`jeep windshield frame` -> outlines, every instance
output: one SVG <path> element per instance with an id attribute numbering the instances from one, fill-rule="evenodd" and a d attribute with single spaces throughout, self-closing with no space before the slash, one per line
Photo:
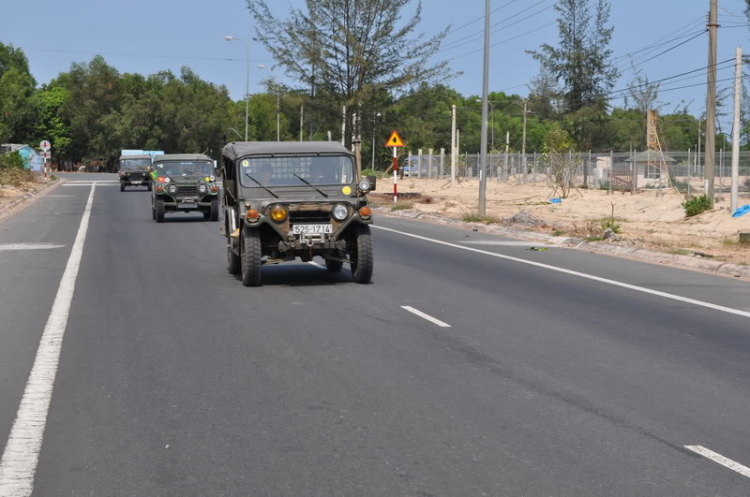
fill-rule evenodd
<path id="1" fill-rule="evenodd" d="M 244 157 L 237 161 L 241 186 L 245 188 L 263 188 L 247 177 L 250 176 L 267 188 L 280 187 L 288 188 L 292 187 L 299 188 L 333 187 L 354 184 L 356 179 L 356 173 L 353 157 L 345 153 L 332 152 L 328 153 L 289 153 L 261 154 Z"/>
<path id="2" fill-rule="evenodd" d="M 150 168 L 152 164 L 150 158 L 122 158 L 120 161 L 120 171 L 146 171 Z"/>

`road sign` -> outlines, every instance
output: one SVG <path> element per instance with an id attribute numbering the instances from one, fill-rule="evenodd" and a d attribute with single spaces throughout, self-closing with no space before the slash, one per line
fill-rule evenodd
<path id="1" fill-rule="evenodd" d="M 43 151 L 40 155 L 41 155 L 43 159 L 51 159 L 51 152 L 47 151 Z"/>
<path id="2" fill-rule="evenodd" d="M 393 130 L 393 131 L 385 146 L 388 147 L 405 147 L 405 145 L 402 139 L 399 134 L 396 130 Z"/>
<path id="3" fill-rule="evenodd" d="M 40 142 L 39 147 L 45 152 L 49 151 L 51 148 L 51 144 L 49 141 L 45 140 L 44 140 Z"/>

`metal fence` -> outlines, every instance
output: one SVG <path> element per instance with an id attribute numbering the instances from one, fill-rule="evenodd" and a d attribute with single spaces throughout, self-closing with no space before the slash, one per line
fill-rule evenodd
<path id="1" fill-rule="evenodd" d="M 671 151 L 663 152 L 664 159 L 656 161 L 639 160 L 639 151 L 627 153 L 569 153 L 564 158 L 571 169 L 570 175 L 573 186 L 629 191 L 675 187 L 685 193 L 698 193 L 703 191 L 703 180 L 705 169 L 705 153 L 698 154 L 693 151 L 677 152 Z M 487 156 L 489 180 L 527 184 L 553 184 L 554 171 L 547 155 L 535 153 L 523 155 L 519 153 L 492 153 Z M 449 153 L 423 153 L 409 153 L 405 161 L 405 175 L 415 178 L 451 178 L 451 162 Z M 720 151 L 716 153 L 715 164 L 716 187 L 718 191 L 728 191 L 731 183 L 731 151 Z M 479 178 L 480 158 L 479 154 L 460 154 L 456 166 L 456 176 L 462 179 Z M 750 151 L 742 151 L 740 155 L 740 188 L 747 189 L 750 184 Z"/>

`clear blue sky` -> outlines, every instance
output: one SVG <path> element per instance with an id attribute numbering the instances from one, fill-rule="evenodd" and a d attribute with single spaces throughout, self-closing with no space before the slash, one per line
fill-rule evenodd
<path id="1" fill-rule="evenodd" d="M 228 87 L 233 97 L 239 99 L 244 92 L 244 46 L 238 42 L 225 42 L 225 33 L 250 39 L 255 30 L 244 0 L 183 1 L 145 0 L 114 1 L 78 0 L 67 2 L 40 0 L 29 2 L 2 0 L 0 23 L 0 41 L 24 48 L 29 58 L 32 72 L 39 83 L 45 83 L 77 61 L 87 61 L 97 52 L 121 71 L 149 74 L 166 68 L 178 72 L 181 65 L 188 65 L 205 79 Z M 538 65 L 525 51 L 557 40 L 553 0 L 516 0 L 513 4 L 494 13 L 491 21 L 505 28 L 493 34 L 492 43 L 511 40 L 492 48 L 490 88 L 495 91 L 523 85 L 538 73 Z M 615 29 L 612 47 L 618 57 L 641 49 L 695 22 L 684 34 L 701 28 L 710 0 L 613 0 L 612 19 Z M 464 74 L 449 83 L 464 94 L 479 94 L 481 90 L 482 39 L 457 41 L 481 31 L 483 23 L 479 21 L 451 33 L 445 42 L 466 43 L 446 50 L 440 56 L 451 58 L 476 50 L 481 51 L 453 59 L 451 66 Z M 450 24 L 457 28 L 482 16 L 485 3 L 481 0 L 423 0 L 424 11 L 421 29 L 430 35 Z M 647 76 L 654 80 L 707 66 L 706 34 L 678 48 L 641 66 Z M 750 54 L 750 28 L 723 28 L 719 33 L 719 61 L 733 58 L 735 45 L 743 45 Z M 691 111 L 701 113 L 706 89 L 695 87 L 661 94 L 661 100 L 672 103 L 663 108 L 669 112 L 679 101 L 692 102 Z M 273 62 L 258 43 L 252 42 L 251 92 L 259 89 L 258 83 L 269 76 Z M 747 24 L 743 14 L 744 0 L 720 0 L 720 22 L 725 25 Z M 705 82 L 705 76 L 695 72 L 690 79 L 663 83 L 662 89 Z M 281 15 L 292 5 L 302 5 L 304 0 L 270 0 L 273 9 Z M 616 88 L 623 88 L 632 77 L 632 71 L 626 71 Z M 719 72 L 719 80 L 733 77 L 731 68 Z M 640 62 L 677 43 L 673 42 L 643 57 Z M 493 10 L 506 4 L 511 0 L 492 0 Z M 524 94 L 528 91 L 522 86 L 508 91 Z M 627 57 L 617 61 L 627 69 Z M 720 88 L 732 82 L 720 82 Z"/>

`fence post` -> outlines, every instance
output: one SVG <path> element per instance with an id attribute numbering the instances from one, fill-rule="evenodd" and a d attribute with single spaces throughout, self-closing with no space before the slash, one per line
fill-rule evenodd
<path id="1" fill-rule="evenodd" d="M 417 173 L 418 178 L 421 178 L 421 169 L 423 153 L 423 149 L 419 148 L 418 151 L 417 171 L 418 175 Z"/>
<path id="2" fill-rule="evenodd" d="M 538 152 L 534 151 L 533 174 L 534 176 L 534 182 L 535 186 L 537 182 L 537 166 L 538 168 L 537 159 L 537 153 Z"/>
<path id="3" fill-rule="evenodd" d="M 638 154 L 637 149 L 633 151 L 633 155 L 631 158 L 631 195 L 635 194 L 637 187 L 638 168 L 637 165 L 636 158 Z"/>
<path id="4" fill-rule="evenodd" d="M 614 158 L 613 151 L 611 151 L 610 154 L 610 167 L 608 173 L 609 184 L 608 187 L 608 195 L 612 195 L 613 194 L 612 187 L 613 176 L 614 162 Z"/>
<path id="5" fill-rule="evenodd" d="M 441 147 L 440 152 L 440 167 L 439 174 L 440 178 L 444 178 L 444 167 L 445 153 L 445 149 Z"/>
<path id="6" fill-rule="evenodd" d="M 432 178 L 433 176 L 433 150 L 431 147 L 428 151 L 428 178 Z"/>
<path id="7" fill-rule="evenodd" d="M 409 176 L 411 178 L 413 178 L 413 170 L 412 157 L 412 153 L 413 152 L 409 151 L 407 160 Z M 403 167 L 402 166 L 402 171 L 404 171 Z"/>

